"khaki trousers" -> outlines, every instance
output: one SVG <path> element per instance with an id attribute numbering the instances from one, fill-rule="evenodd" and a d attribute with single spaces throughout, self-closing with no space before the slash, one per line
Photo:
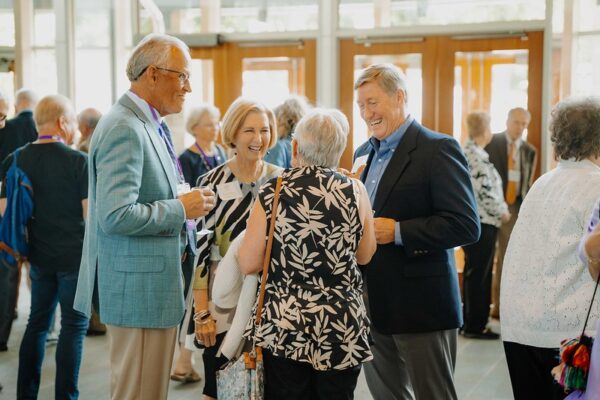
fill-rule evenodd
<path id="1" fill-rule="evenodd" d="M 143 328 L 129 328 L 107 325 L 109 338 L 111 373 L 111 400 L 162 400 L 167 398 L 170 375 L 176 338 L 176 327 L 159 329 Z"/>

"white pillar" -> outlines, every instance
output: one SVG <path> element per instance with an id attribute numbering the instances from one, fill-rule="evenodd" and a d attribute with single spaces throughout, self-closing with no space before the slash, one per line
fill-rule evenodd
<path id="1" fill-rule="evenodd" d="M 16 90 L 23 87 L 31 87 L 33 81 L 32 60 L 33 20 L 33 0 L 20 0 L 14 2 L 15 38 L 15 80 L 14 84 Z"/>
<path id="2" fill-rule="evenodd" d="M 57 82 L 58 92 L 75 102 L 75 52 L 74 37 L 75 31 L 74 27 L 75 9 L 74 0 L 54 0 L 54 6 L 56 22 L 56 42 L 55 46 L 57 70 Z"/>
<path id="3" fill-rule="evenodd" d="M 338 2 L 329 0 L 319 0 L 319 30 L 317 40 L 317 60 L 316 65 L 317 101 L 317 105 L 325 107 L 339 107 L 339 70 L 338 66 L 339 60 L 339 48 L 336 35 L 338 21 L 337 16 L 337 8 Z"/>

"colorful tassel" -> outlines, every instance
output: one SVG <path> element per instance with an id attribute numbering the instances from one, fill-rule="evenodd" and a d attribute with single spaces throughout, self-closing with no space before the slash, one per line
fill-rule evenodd
<path id="1" fill-rule="evenodd" d="M 585 392 L 590 364 L 590 356 L 593 343 L 593 338 L 586 336 L 582 336 L 578 339 L 570 339 L 561 341 L 560 357 L 561 363 L 551 371 L 554 378 L 564 389 L 568 393 L 575 390 L 581 390 Z"/>

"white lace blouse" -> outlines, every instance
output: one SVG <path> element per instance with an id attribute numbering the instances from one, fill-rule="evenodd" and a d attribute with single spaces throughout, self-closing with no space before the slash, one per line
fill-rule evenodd
<path id="1" fill-rule="evenodd" d="M 600 196 L 600 167 L 589 161 L 560 161 L 557 168 L 547 173 L 535 182 L 521 206 L 518 218 L 510 239 L 504 262 L 501 285 L 501 327 L 503 340 L 541 348 L 559 348 L 561 339 L 577 337 L 581 332 L 594 287 L 587 270 L 578 256 L 578 245 L 586 230 L 590 214 Z M 600 313 L 600 303 L 595 301 L 586 333 L 596 335 L 593 330 Z"/>

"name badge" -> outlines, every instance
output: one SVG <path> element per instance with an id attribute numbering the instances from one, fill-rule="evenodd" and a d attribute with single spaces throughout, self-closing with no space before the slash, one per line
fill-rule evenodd
<path id="1" fill-rule="evenodd" d="M 521 176 L 520 171 L 516 170 L 509 170 L 508 173 L 508 180 L 512 182 L 520 182 Z"/>
<path id="2" fill-rule="evenodd" d="M 178 197 L 182 195 L 191 191 L 190 185 L 187 183 L 178 183 L 176 187 Z"/>
<path id="3" fill-rule="evenodd" d="M 351 171 L 353 173 L 355 173 L 362 165 L 366 165 L 368 159 L 368 155 L 357 157 L 353 164 Z"/>
<path id="4" fill-rule="evenodd" d="M 217 194 L 221 200 L 227 201 L 243 197 L 243 194 L 241 190 L 240 185 L 238 181 L 234 181 L 232 182 L 224 183 L 217 185 L 216 190 Z"/>

